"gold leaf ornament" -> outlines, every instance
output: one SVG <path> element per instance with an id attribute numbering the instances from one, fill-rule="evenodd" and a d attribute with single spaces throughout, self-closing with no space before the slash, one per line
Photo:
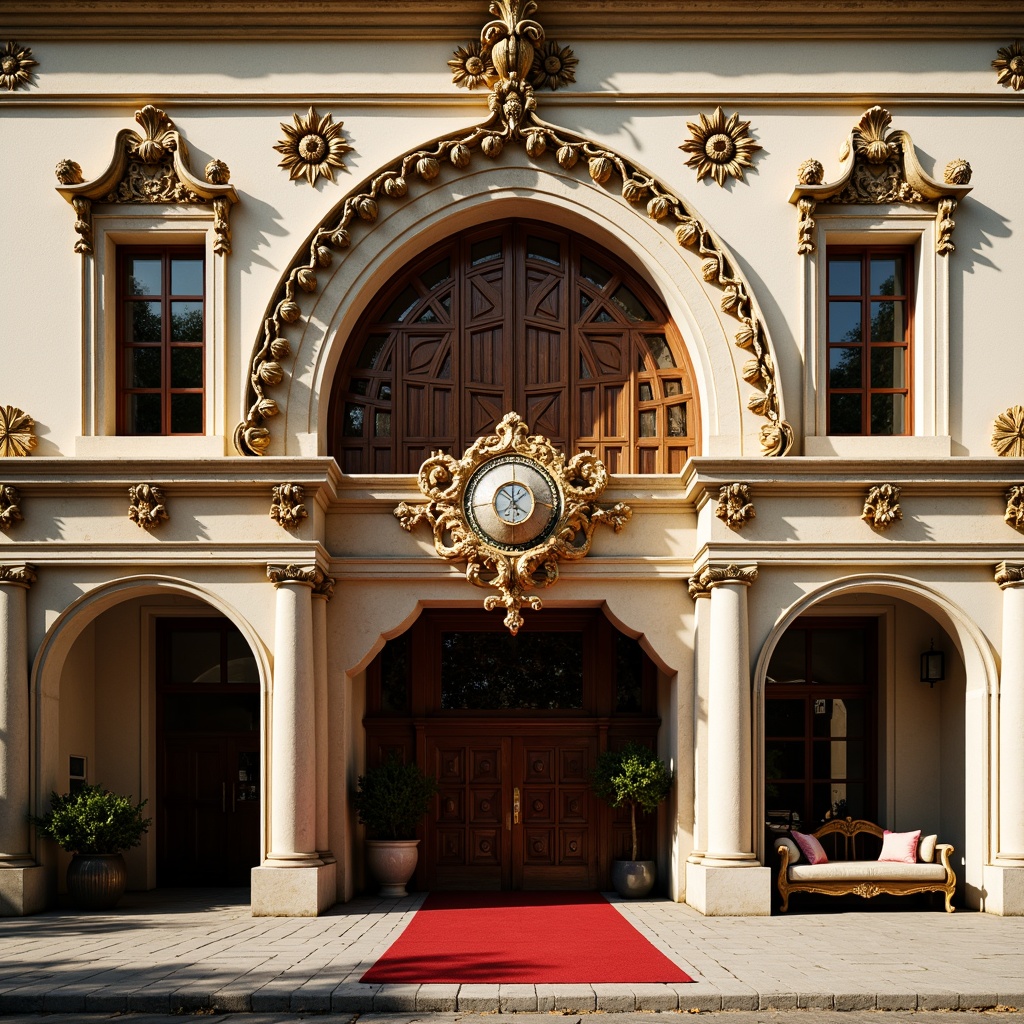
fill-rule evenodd
<path id="1" fill-rule="evenodd" d="M 991 443 L 999 456 L 1017 458 L 1024 457 L 1024 406 L 1016 405 L 995 417 Z"/>
<path id="2" fill-rule="evenodd" d="M 334 123 L 332 113 L 320 116 L 312 105 L 306 115 L 293 114 L 294 124 L 280 123 L 285 135 L 273 148 L 285 156 L 278 166 L 288 169 L 290 180 L 296 180 L 305 176 L 311 186 L 322 176 L 334 182 L 334 169 L 344 167 L 342 156 L 353 148 L 341 140 L 343 122 Z"/>
<path id="3" fill-rule="evenodd" d="M 26 457 L 38 444 L 34 431 L 34 419 L 19 408 L 8 405 L 0 407 L 0 457 Z"/>

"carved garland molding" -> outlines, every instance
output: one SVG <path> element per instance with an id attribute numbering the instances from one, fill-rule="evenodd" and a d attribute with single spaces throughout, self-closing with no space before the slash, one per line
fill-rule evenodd
<path id="1" fill-rule="evenodd" d="M 76 216 L 75 230 L 79 237 L 74 246 L 76 252 L 87 254 L 93 253 L 92 203 L 163 203 L 212 205 L 215 237 L 214 250 L 218 255 L 231 252 L 229 218 L 230 206 L 239 201 L 234 186 L 229 184 L 230 170 L 221 160 L 211 160 L 205 167 L 205 182 L 196 178 L 189 169 L 189 154 L 184 138 L 161 109 L 148 105 L 135 112 L 135 119 L 143 129 L 144 136 L 132 129 L 122 129 L 116 137 L 113 157 L 107 169 L 91 182 L 84 182 L 80 165 L 71 159 L 60 160 L 55 173 L 60 184 L 56 190 L 73 206 Z"/>
<path id="2" fill-rule="evenodd" d="M 839 157 L 843 164 L 838 179 L 825 184 L 823 165 L 817 159 L 805 160 L 798 170 L 798 184 L 788 200 L 798 208 L 799 216 L 797 252 L 804 255 L 815 251 L 813 214 L 818 203 L 826 202 L 841 204 L 872 204 L 895 203 L 906 204 L 937 203 L 936 219 L 937 227 L 936 252 L 945 255 L 956 250 L 951 238 L 955 224 L 951 217 L 958 204 L 970 191 L 971 166 L 965 160 L 957 159 L 946 165 L 943 184 L 926 175 L 918 162 L 914 146 L 909 134 L 903 130 L 889 131 L 891 116 L 888 110 L 876 105 L 867 110 L 842 146 Z"/>
<path id="3" fill-rule="evenodd" d="M 243 455 L 265 455 L 272 440 L 268 421 L 280 411 L 278 402 L 267 393 L 282 382 L 291 346 L 286 336 L 288 326 L 302 319 L 301 294 L 318 291 L 317 270 L 330 266 L 338 253 L 351 245 L 351 232 L 378 219 L 380 203 L 403 201 L 413 181 L 432 182 L 446 169 L 458 173 L 466 169 L 477 154 L 496 160 L 506 145 L 522 145 L 534 162 L 554 158 L 563 170 L 583 169 L 598 186 L 615 182 L 623 201 L 632 206 L 646 204 L 646 216 L 674 230 L 677 243 L 700 257 L 703 280 L 722 289 L 720 308 L 740 322 L 734 343 L 752 356 L 741 368 L 742 378 L 756 390 L 746 407 L 767 421 L 760 429 L 761 448 L 765 456 L 783 456 L 793 447 L 793 429 L 782 419 L 777 378 L 764 326 L 743 277 L 724 252 L 720 240 L 673 191 L 637 165 L 592 140 L 543 121 L 535 113 L 537 101 L 528 77 L 543 43 L 543 27 L 527 17 L 537 8 L 534 0 L 492 0 L 491 11 L 498 16 L 482 29 L 480 47 L 464 62 L 489 89 L 489 117 L 478 125 L 436 139 L 422 148 L 409 151 L 395 163 L 363 181 L 336 206 L 312 236 L 307 255 L 292 265 L 264 321 L 262 339 L 251 363 L 248 411 L 234 433 L 235 448 Z"/>

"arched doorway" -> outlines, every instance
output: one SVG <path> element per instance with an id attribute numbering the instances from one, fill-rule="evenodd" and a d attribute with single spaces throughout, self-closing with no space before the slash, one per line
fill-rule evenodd
<path id="1" fill-rule="evenodd" d="M 460 453 L 512 409 L 522 414 L 531 428 L 567 451 L 591 450 L 615 473 L 678 473 L 691 455 L 697 454 L 700 433 L 693 373 L 680 335 L 654 292 L 616 257 L 577 234 L 529 220 L 506 220 L 457 234 L 423 254 L 392 278 L 346 343 L 347 356 L 336 375 L 329 414 L 329 449 L 346 473 L 415 472 L 433 449 Z"/>
<path id="2" fill-rule="evenodd" d="M 425 610 L 408 631 L 389 641 L 368 668 L 365 723 L 367 764 L 375 764 L 393 755 L 416 761 L 439 781 L 439 792 L 425 826 L 417 886 L 434 889 L 607 889 L 611 860 L 630 856 L 630 824 L 627 810 L 612 811 L 594 798 L 589 778 L 599 752 L 635 740 L 655 748 L 660 721 L 657 712 L 657 669 L 637 640 L 618 631 L 600 610 L 549 610 L 516 636 L 510 635 L 495 616 L 473 610 Z M 642 818 L 642 845 L 648 857 L 656 854 L 657 820 Z"/>

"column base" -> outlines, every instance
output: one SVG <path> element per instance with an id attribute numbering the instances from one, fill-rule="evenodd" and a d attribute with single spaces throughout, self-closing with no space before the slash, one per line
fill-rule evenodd
<path id="1" fill-rule="evenodd" d="M 1002 916 L 1024 916 L 1024 866 L 985 865 L 983 874 L 985 894 L 981 908 L 984 912 Z"/>
<path id="2" fill-rule="evenodd" d="M 771 869 L 759 866 L 743 867 L 717 867 L 700 864 L 686 863 L 686 903 L 706 916 L 769 916 L 771 912 Z"/>
<path id="3" fill-rule="evenodd" d="M 332 863 L 303 868 L 280 868 L 264 866 L 251 869 L 251 916 L 317 917 L 336 902 L 336 864 Z"/>
<path id="4" fill-rule="evenodd" d="M 26 867 L 8 867 L 0 868 L 0 917 L 26 916 L 44 910 L 46 906 L 46 869 L 42 866 L 34 865 Z"/>

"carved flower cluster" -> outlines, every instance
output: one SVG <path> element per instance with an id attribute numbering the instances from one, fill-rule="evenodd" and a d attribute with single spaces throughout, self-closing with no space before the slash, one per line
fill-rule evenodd
<path id="1" fill-rule="evenodd" d="M 1024 457 L 1024 406 L 1016 405 L 995 417 L 991 442 L 998 455 L 1015 458 Z"/>
<path id="2" fill-rule="evenodd" d="M 458 87 L 472 90 L 492 87 L 498 78 L 498 73 L 490 56 L 490 50 L 476 41 L 457 47 L 447 63 L 452 72 L 452 81 Z M 575 70 L 578 60 L 569 46 L 561 47 L 557 41 L 550 40 L 543 43 L 535 51 L 529 79 L 533 86 L 555 90 L 575 81 Z"/>
<path id="3" fill-rule="evenodd" d="M 18 87 L 29 83 L 32 73 L 30 69 L 38 65 L 37 61 L 33 59 L 31 49 L 27 47 L 20 47 L 18 43 L 10 40 L 0 52 L 0 84 L 11 91 Z"/>
<path id="4" fill-rule="evenodd" d="M 306 115 L 293 114 L 294 124 L 280 123 L 285 135 L 273 148 L 284 155 L 284 159 L 277 165 L 289 171 L 290 180 L 295 180 L 305 176 L 309 184 L 313 186 L 320 175 L 334 181 L 334 169 L 344 167 L 343 155 L 352 149 L 340 137 L 344 122 L 333 123 L 331 112 L 320 117 L 312 105 Z"/>
<path id="5" fill-rule="evenodd" d="M 698 181 L 710 176 L 723 188 L 727 175 L 743 180 L 743 168 L 752 166 L 752 153 L 762 148 L 747 133 L 750 121 L 740 121 L 738 112 L 726 119 L 720 105 L 709 118 L 699 113 L 699 123 L 687 122 L 691 137 L 678 148 L 692 154 L 687 161 L 687 166 L 696 168 Z"/>

